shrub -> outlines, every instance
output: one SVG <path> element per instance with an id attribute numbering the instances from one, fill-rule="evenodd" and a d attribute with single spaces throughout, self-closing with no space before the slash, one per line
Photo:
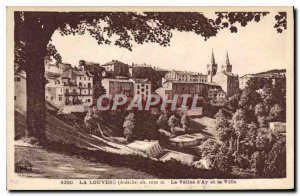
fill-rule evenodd
<path id="1" fill-rule="evenodd" d="M 15 163 L 15 172 L 18 173 L 27 173 L 32 171 L 32 164 L 27 160 L 23 160 L 23 159 Z"/>

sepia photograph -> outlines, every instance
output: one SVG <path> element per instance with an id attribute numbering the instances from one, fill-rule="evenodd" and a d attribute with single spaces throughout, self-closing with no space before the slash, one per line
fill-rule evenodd
<path id="1" fill-rule="evenodd" d="M 294 189 L 294 7 L 12 7 L 8 6 L 6 15 L 7 25 L 7 190 L 223 190 Z"/>

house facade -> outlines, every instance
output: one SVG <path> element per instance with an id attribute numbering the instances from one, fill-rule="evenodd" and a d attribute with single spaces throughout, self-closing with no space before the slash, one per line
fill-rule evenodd
<path id="1" fill-rule="evenodd" d="M 46 92 L 45 96 L 47 101 L 59 108 L 66 105 L 75 105 L 90 106 L 94 103 L 92 102 L 93 90 L 93 76 L 89 72 L 78 70 L 72 68 L 64 71 L 61 76 L 54 79 L 48 79 L 49 82 L 46 85 Z"/>
<path id="2" fill-rule="evenodd" d="M 151 95 L 151 85 L 150 81 L 149 81 L 146 79 L 132 79 L 133 82 L 134 96 L 136 95 L 140 97 L 140 99 L 144 100 L 145 99 L 150 95 Z"/>
<path id="3" fill-rule="evenodd" d="M 220 88 L 212 88 L 214 89 L 209 89 L 208 92 L 208 98 L 214 100 L 222 100 L 226 98 L 226 95 L 224 91 Z"/>
<path id="4" fill-rule="evenodd" d="M 160 88 L 155 91 L 160 97 L 169 99 L 173 99 L 175 95 L 178 95 L 178 101 L 179 103 L 183 101 L 182 95 L 190 95 L 190 97 L 196 96 L 206 98 L 208 95 L 208 91 L 211 89 L 218 89 L 222 88 L 217 84 L 215 83 L 211 83 L 205 82 L 207 83 L 199 82 L 192 82 L 180 81 L 164 80 L 161 88 Z"/>
<path id="5" fill-rule="evenodd" d="M 117 94 L 122 94 L 127 96 L 128 97 L 132 97 L 134 94 L 133 83 L 130 79 L 122 77 L 123 78 L 106 78 L 102 79 L 101 83 L 105 90 L 105 94 L 110 95 L 114 97 Z"/>
<path id="6" fill-rule="evenodd" d="M 109 62 L 102 65 L 100 66 L 104 68 L 105 68 L 106 74 L 109 75 L 114 76 L 118 76 L 129 77 L 129 68 L 128 64 L 126 64 L 117 60 L 113 60 Z"/>

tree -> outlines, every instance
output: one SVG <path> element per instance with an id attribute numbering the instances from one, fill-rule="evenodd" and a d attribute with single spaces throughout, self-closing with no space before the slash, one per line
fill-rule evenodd
<path id="1" fill-rule="evenodd" d="M 233 136 L 233 132 L 230 126 L 230 124 L 225 115 L 223 112 L 223 110 L 219 110 L 219 112 L 215 115 L 216 121 L 216 129 L 218 136 L 220 140 L 226 143 L 230 142 Z"/>
<path id="2" fill-rule="evenodd" d="M 280 137 L 273 146 L 270 152 L 269 153 L 265 163 L 266 166 L 265 167 L 264 173 L 269 177 L 277 178 L 281 178 L 286 177 L 286 142 L 284 137 L 282 136 L 280 136 Z"/>
<path id="3" fill-rule="evenodd" d="M 15 25 L 14 34 L 15 56 L 15 67 L 26 70 L 27 86 L 27 125 L 28 135 L 35 137 L 42 141 L 46 141 L 45 128 L 45 102 L 44 59 L 47 54 L 47 46 L 54 32 L 58 31 L 63 35 L 73 35 L 77 34 L 81 35 L 86 33 L 95 38 L 98 44 L 113 44 L 117 46 L 126 48 L 131 51 L 133 42 L 140 44 L 147 42 L 157 43 L 164 47 L 169 45 L 173 30 L 189 32 L 193 32 L 201 36 L 206 40 L 211 37 L 216 35 L 222 29 L 228 29 L 233 33 L 237 32 L 236 24 L 241 24 L 242 28 L 252 21 L 259 22 L 262 17 L 268 14 L 268 12 L 216 12 L 217 16 L 216 19 L 209 19 L 199 12 L 145 12 L 141 13 L 135 12 L 44 12 L 14 11 L 14 18 Z"/>
<path id="4" fill-rule="evenodd" d="M 258 116 L 265 116 L 266 115 L 266 111 L 263 104 L 262 103 L 258 103 L 255 107 L 255 115 Z"/>
<path id="5" fill-rule="evenodd" d="M 162 114 L 161 114 L 157 120 L 157 122 L 156 122 L 159 127 L 160 128 L 166 130 L 170 129 L 168 127 L 168 123 L 169 115 L 168 111 L 164 110 Z"/>
<path id="6" fill-rule="evenodd" d="M 232 123 L 233 129 L 234 129 L 237 136 L 237 140 L 236 143 L 237 147 L 236 152 L 235 154 L 239 153 L 239 150 L 240 142 L 245 136 L 248 128 L 246 122 L 246 116 L 244 111 L 240 109 L 238 109 L 234 114 L 232 118 Z"/>
<path id="7" fill-rule="evenodd" d="M 188 130 L 190 126 L 190 117 L 188 115 L 184 114 L 183 113 L 181 120 L 182 127 L 185 132 L 188 131 Z"/>
<path id="8" fill-rule="evenodd" d="M 134 113 L 129 113 L 125 118 L 125 120 L 123 126 L 124 130 L 124 134 L 126 138 L 126 139 L 128 142 L 132 142 L 134 139 L 134 133 L 136 124 L 135 117 Z"/>
<path id="9" fill-rule="evenodd" d="M 239 102 L 241 95 L 241 91 L 239 91 L 239 92 L 230 97 L 229 98 L 226 102 L 226 106 L 231 110 L 235 112 L 239 107 Z"/>
<path id="10" fill-rule="evenodd" d="M 268 112 L 271 107 L 271 106 L 275 104 L 276 98 L 275 100 L 274 92 L 272 84 L 267 83 L 262 90 L 261 97 L 263 101 L 264 107 Z"/>
<path id="11" fill-rule="evenodd" d="M 170 127 L 172 134 L 175 134 L 175 129 L 179 124 L 179 119 L 174 115 L 173 115 L 169 118 L 168 123 L 168 124 Z"/>
<path id="12" fill-rule="evenodd" d="M 226 147 L 220 143 L 214 140 L 210 139 L 206 140 L 201 147 L 201 157 L 207 159 L 210 163 L 210 168 L 216 170 L 222 171 L 225 172 L 229 172 L 231 169 L 232 161 L 228 155 L 228 151 Z"/>
<path id="13" fill-rule="evenodd" d="M 57 63 L 62 63 L 62 58 L 60 54 L 58 52 L 55 46 L 50 43 L 47 46 L 47 53 L 45 59 L 47 61 L 52 62 L 53 60 L 53 58 L 56 62 Z"/>
<path id="14" fill-rule="evenodd" d="M 252 167 L 254 170 L 257 176 L 262 176 L 264 172 L 266 157 L 265 158 L 265 153 L 261 151 L 257 151 L 254 153 L 253 154 L 251 158 L 251 163 Z"/>
<path id="15" fill-rule="evenodd" d="M 270 110 L 270 114 L 271 120 L 276 121 L 284 121 L 282 113 L 283 113 L 283 109 L 277 104 L 275 104 Z"/>
<path id="16" fill-rule="evenodd" d="M 248 110 L 255 107 L 255 105 L 261 102 L 259 94 L 254 90 L 252 90 L 249 88 L 245 88 L 242 93 L 240 97 L 239 106 L 245 110 Z"/>
<path id="17" fill-rule="evenodd" d="M 256 124 L 256 123 L 253 122 L 248 125 L 248 130 L 246 134 L 246 138 L 247 137 L 249 142 L 248 143 L 248 158 L 250 158 L 255 151 L 256 149 L 256 140 L 258 133 L 258 128 Z"/>
<path id="18" fill-rule="evenodd" d="M 97 122 L 99 117 L 97 113 L 97 109 L 93 107 L 94 108 L 90 108 L 86 114 L 85 119 L 84 117 L 84 122 L 86 126 L 89 130 L 91 134 L 95 132 L 93 131 L 98 128 L 96 124 L 100 122 Z"/>

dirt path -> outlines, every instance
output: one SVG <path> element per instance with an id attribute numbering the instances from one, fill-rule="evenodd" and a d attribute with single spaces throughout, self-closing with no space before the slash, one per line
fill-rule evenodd
<path id="1" fill-rule="evenodd" d="M 15 146 L 15 158 L 16 162 L 21 160 L 25 160 L 29 161 L 32 165 L 32 172 L 23 175 L 29 177 L 51 178 L 62 179 L 71 178 L 76 179 L 118 179 L 122 178 L 139 179 L 144 179 L 157 178 L 143 172 L 136 171 L 128 168 L 118 167 L 113 167 L 107 164 L 91 162 L 83 159 L 70 156 L 62 155 L 57 153 L 49 152 L 43 149 L 32 147 L 19 146 Z"/>

